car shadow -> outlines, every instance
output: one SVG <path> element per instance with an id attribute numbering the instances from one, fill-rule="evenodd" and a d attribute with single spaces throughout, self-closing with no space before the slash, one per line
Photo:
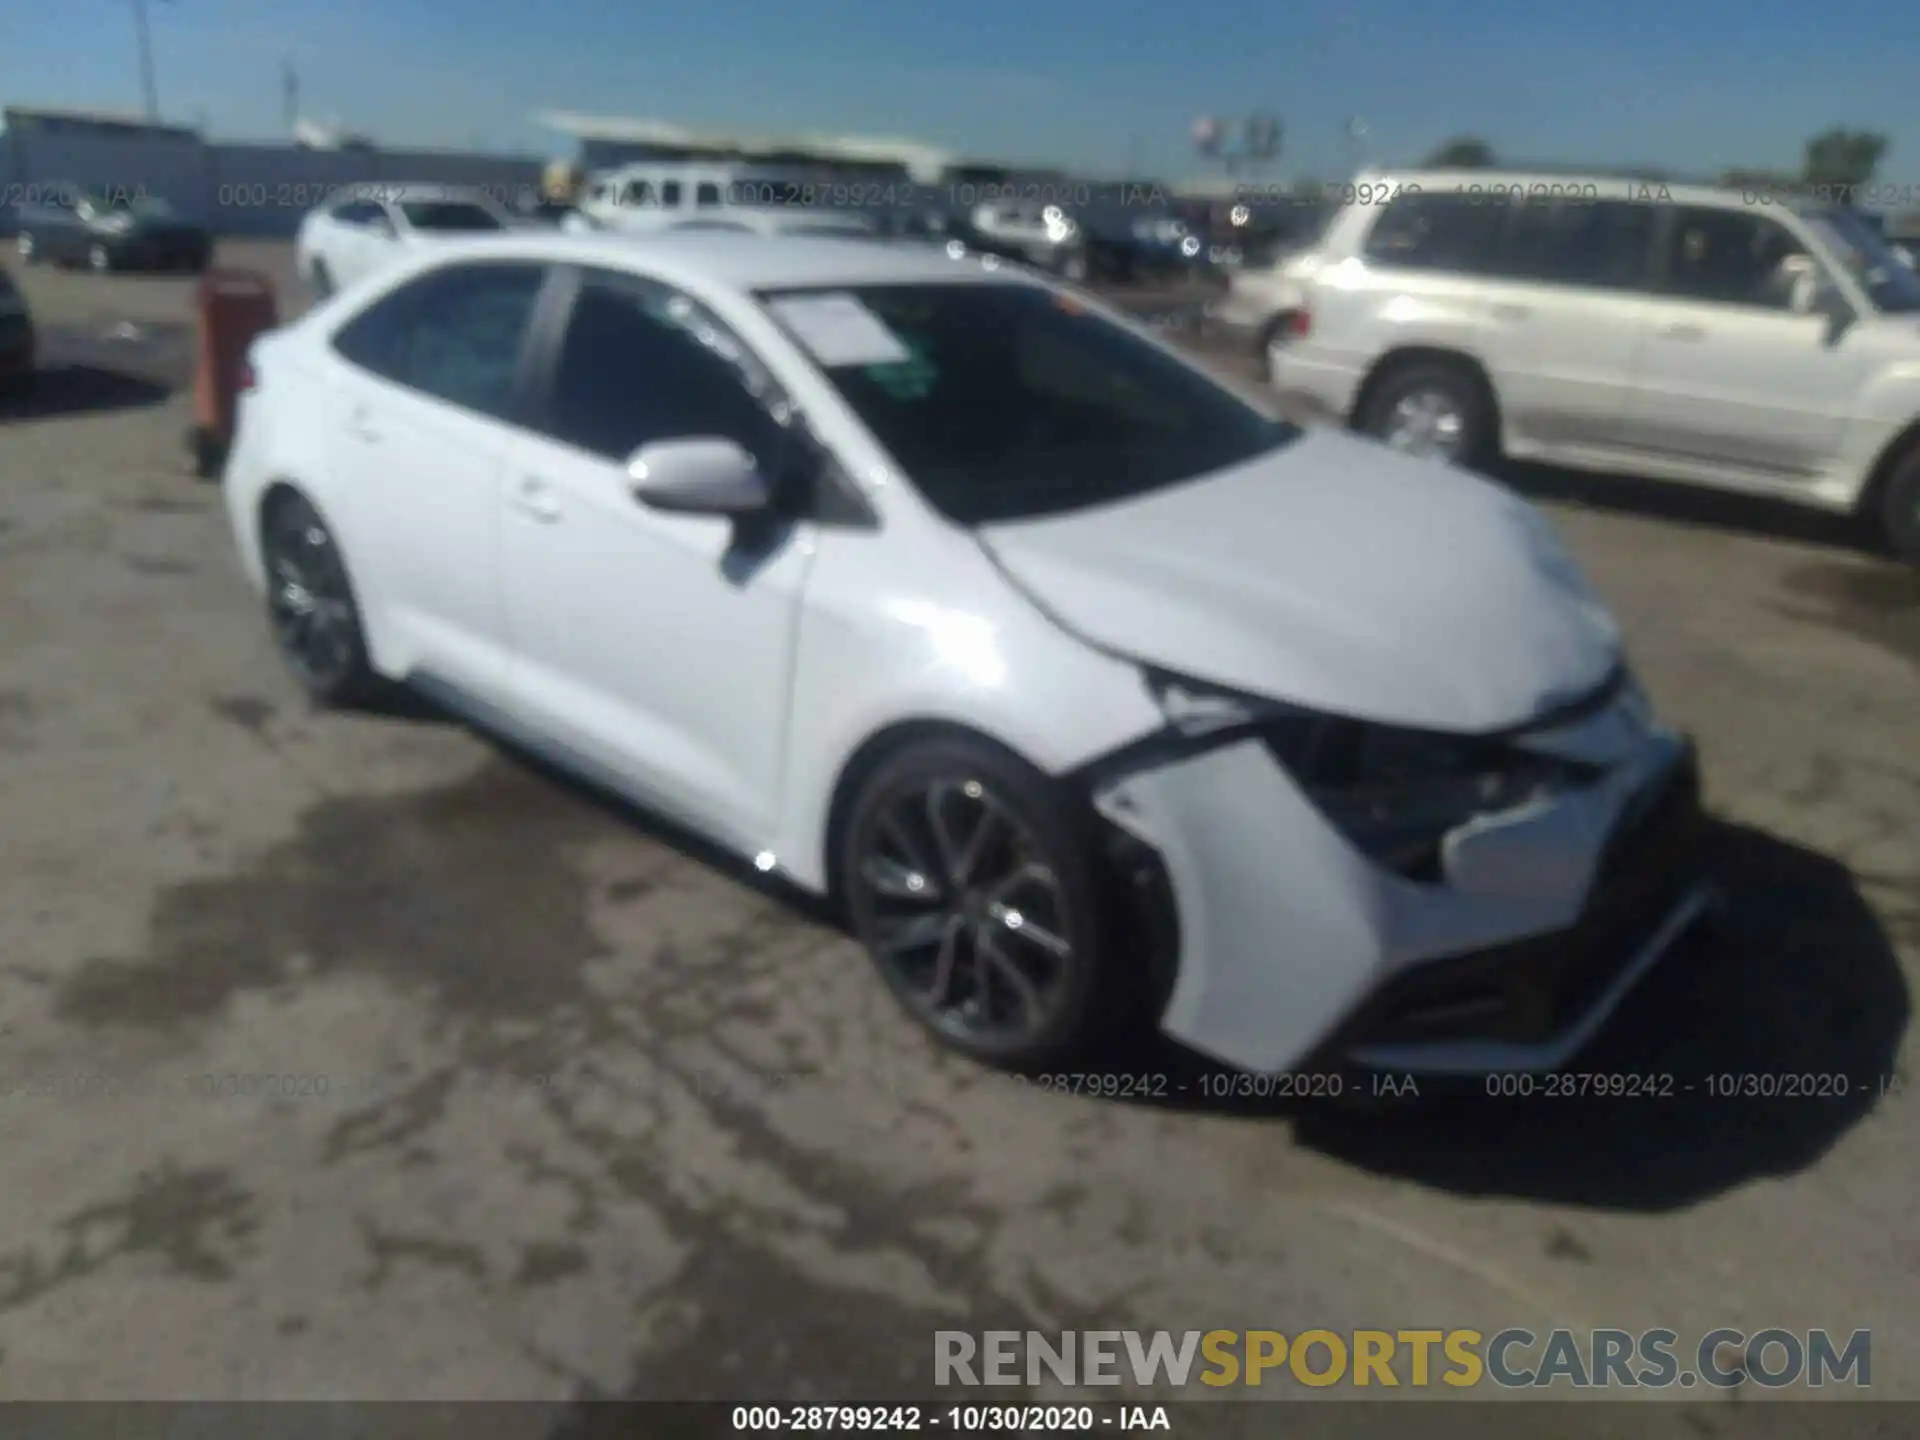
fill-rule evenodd
<path id="1" fill-rule="evenodd" d="M 1896 1059 L 1910 1015 L 1911 999 L 1893 944 L 1842 864 L 1751 827 L 1717 821 L 1710 831 L 1707 862 L 1728 898 L 1722 918 L 1689 937 L 1652 972 L 1572 1069 L 1582 1074 L 1673 1077 L 1666 1098 L 1590 1099 L 1453 1097 L 1439 1104 L 1400 1102 L 1361 1115 L 1324 1106 L 1300 1111 L 1295 1133 L 1303 1143 L 1360 1168 L 1458 1192 L 1647 1211 L 1681 1207 L 1759 1177 L 1794 1173 L 1815 1163 L 1856 1123 L 1901 1088 Z"/>
<path id="2" fill-rule="evenodd" d="M 0 392 L 0 422 L 57 418 L 153 406 L 164 402 L 171 393 L 168 388 L 143 377 L 93 365 L 67 365 L 39 369 L 26 386 Z"/>
<path id="3" fill-rule="evenodd" d="M 1505 460 L 1488 467 L 1488 474 L 1529 499 L 1554 501 L 1594 509 L 1844 550 L 1872 553 L 1876 547 L 1870 530 L 1858 518 L 1763 497 L 1624 474 L 1595 474 L 1542 464 Z"/>

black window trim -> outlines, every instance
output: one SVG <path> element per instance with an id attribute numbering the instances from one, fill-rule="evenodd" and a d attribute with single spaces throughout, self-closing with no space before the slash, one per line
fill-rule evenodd
<path id="1" fill-rule="evenodd" d="M 1474 268 L 1440 265 L 1408 265 L 1370 254 L 1371 239 L 1382 219 L 1402 198 L 1412 200 L 1439 195 L 1471 208 L 1482 208 L 1466 196 L 1455 197 L 1445 192 L 1422 192 L 1393 197 L 1368 226 L 1357 247 L 1358 258 L 1370 269 L 1389 275 L 1427 275 L 1552 288 L 1588 294 L 1644 298 L 1662 293 L 1655 289 L 1664 252 L 1661 239 L 1669 205 L 1654 201 L 1612 197 L 1591 201 L 1550 196 L 1539 201 L 1482 200 L 1481 205 L 1502 212 L 1492 231 L 1487 264 Z M 1512 216 L 1531 205 L 1558 204 L 1622 204 L 1643 207 L 1654 213 L 1636 281 L 1615 285 L 1570 279 L 1516 275 L 1505 269 L 1508 242 L 1513 228 Z"/>
<path id="2" fill-rule="evenodd" d="M 544 261 L 520 256 L 478 259 L 466 258 L 431 267 L 371 299 L 328 331 L 327 346 L 337 361 L 356 372 L 391 386 L 418 401 L 442 405 L 469 416 L 518 429 L 528 429 L 543 338 L 552 323 L 551 312 L 557 301 L 561 268 Z M 351 359 L 340 347 L 345 333 L 374 312 L 420 286 L 441 281 L 453 274 L 494 269 L 519 269 L 539 272 L 540 278 L 528 323 L 522 336 L 505 413 L 487 412 L 372 370 Z"/>
<path id="3" fill-rule="evenodd" d="M 618 462 L 572 444 L 554 432 L 548 415 L 567 329 L 579 295 L 589 282 L 640 296 L 686 293 L 667 281 L 636 272 L 597 266 L 559 263 L 551 266 L 547 287 L 536 306 L 514 387 L 520 417 L 513 422 L 537 438 L 617 469 Z M 729 339 L 741 347 L 768 376 L 792 417 L 792 444 L 812 450 L 815 462 L 810 492 L 787 518 L 838 528 L 879 529 L 879 514 L 835 454 L 816 434 L 807 417 L 765 357 L 708 304 L 692 294 L 685 297 L 725 328 Z"/>

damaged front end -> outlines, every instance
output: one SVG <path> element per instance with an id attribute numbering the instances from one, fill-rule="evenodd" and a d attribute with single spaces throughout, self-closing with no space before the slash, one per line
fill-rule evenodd
<path id="1" fill-rule="evenodd" d="M 1637 686 L 1620 670 L 1591 692 L 1512 731 L 1459 735 L 1326 715 L 1149 670 L 1146 679 L 1168 720 L 1164 729 L 1082 770 L 1090 802 L 1112 828 L 1114 856 L 1162 995 L 1161 1028 L 1192 1049 L 1248 1070 L 1276 1072 L 1321 1056 L 1372 1068 L 1436 1074 L 1555 1069 L 1583 1047 L 1640 977 L 1708 907 L 1693 855 L 1702 817 L 1692 746 L 1652 720 Z"/>

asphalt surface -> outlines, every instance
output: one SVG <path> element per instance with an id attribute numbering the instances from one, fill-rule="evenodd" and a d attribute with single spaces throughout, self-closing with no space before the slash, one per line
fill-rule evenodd
<path id="1" fill-rule="evenodd" d="M 282 674 L 234 559 L 217 493 L 186 465 L 187 281 L 23 272 L 50 366 L 31 398 L 0 402 L 0 1062 L 0 1387 L 6 1398 L 512 1398 L 553 1402 L 536 1435 L 579 1396 L 723 1398 L 928 1396 L 935 1329 L 1669 1326 L 1690 1341 L 1715 1327 L 1873 1329 L 1873 1394 L 1920 1397 L 1913 1307 L 1920 1108 L 1879 1083 L 1902 1074 L 1920 929 L 1920 582 L 1851 546 L 1843 525 L 1653 486 L 1525 472 L 1618 612 L 1657 705 L 1699 736 L 1729 912 L 1722 933 L 1688 943 L 1639 992 L 1583 1067 L 1603 1071 L 1845 1075 L 1845 1099 L 1410 1102 L 1356 1112 L 1207 1098 L 1203 1068 L 1171 1051 L 1139 1056 L 1139 1073 L 1169 1072 L 1177 1104 L 1116 1101 L 1024 1087 L 938 1052 L 897 1013 L 859 953 L 818 915 L 688 841 L 428 712 L 315 714 Z M 1705 1391 L 1648 1414 L 1639 1434 L 1698 1433 Z M 280 1097 L 221 1093 L 260 1075 L 300 1077 Z M 284 248 L 228 251 L 285 279 Z"/>

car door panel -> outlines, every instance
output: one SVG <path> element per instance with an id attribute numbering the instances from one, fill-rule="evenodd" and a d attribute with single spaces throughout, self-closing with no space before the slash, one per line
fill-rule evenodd
<path id="1" fill-rule="evenodd" d="M 698 416 L 698 399 L 662 403 L 661 390 L 675 388 L 661 368 L 684 363 L 659 336 L 640 353 L 617 323 L 593 338 L 587 329 L 615 303 L 591 281 L 554 352 L 552 402 L 543 417 L 552 435 L 524 435 L 512 449 L 504 494 L 503 583 L 512 641 L 514 703 L 563 741 L 623 775 L 633 790 L 734 847 L 751 851 L 772 833 L 783 762 L 783 716 L 787 707 L 801 596 L 815 547 L 807 523 L 663 513 L 646 507 L 632 493 L 623 463 L 630 447 L 655 439 L 726 433 Z M 579 392 L 597 386 L 594 413 L 588 414 Z M 643 303 L 628 290 L 617 303 Z"/>
<path id="2" fill-rule="evenodd" d="M 404 287 L 344 327 L 335 344 L 342 358 L 334 394 L 332 503 L 342 508 L 343 542 L 350 560 L 368 574 L 364 599 L 391 663 L 403 672 L 421 670 L 496 702 L 508 693 L 506 630 L 499 587 L 500 485 L 516 430 L 512 423 L 524 384 L 525 336 L 530 331 L 544 273 L 538 264 L 452 266 Z"/>
<path id="3" fill-rule="evenodd" d="M 1647 313 L 1641 375 L 1623 428 L 1631 444 L 1651 456 L 1667 460 L 1742 468 L 1789 481 L 1824 472 L 1842 442 L 1849 409 L 1869 359 L 1823 316 L 1792 311 L 1791 286 L 1778 280 L 1789 263 L 1812 264 L 1799 240 L 1776 219 L 1762 214 L 1707 207 L 1682 207 L 1663 219 L 1659 281 L 1663 292 Z"/>

